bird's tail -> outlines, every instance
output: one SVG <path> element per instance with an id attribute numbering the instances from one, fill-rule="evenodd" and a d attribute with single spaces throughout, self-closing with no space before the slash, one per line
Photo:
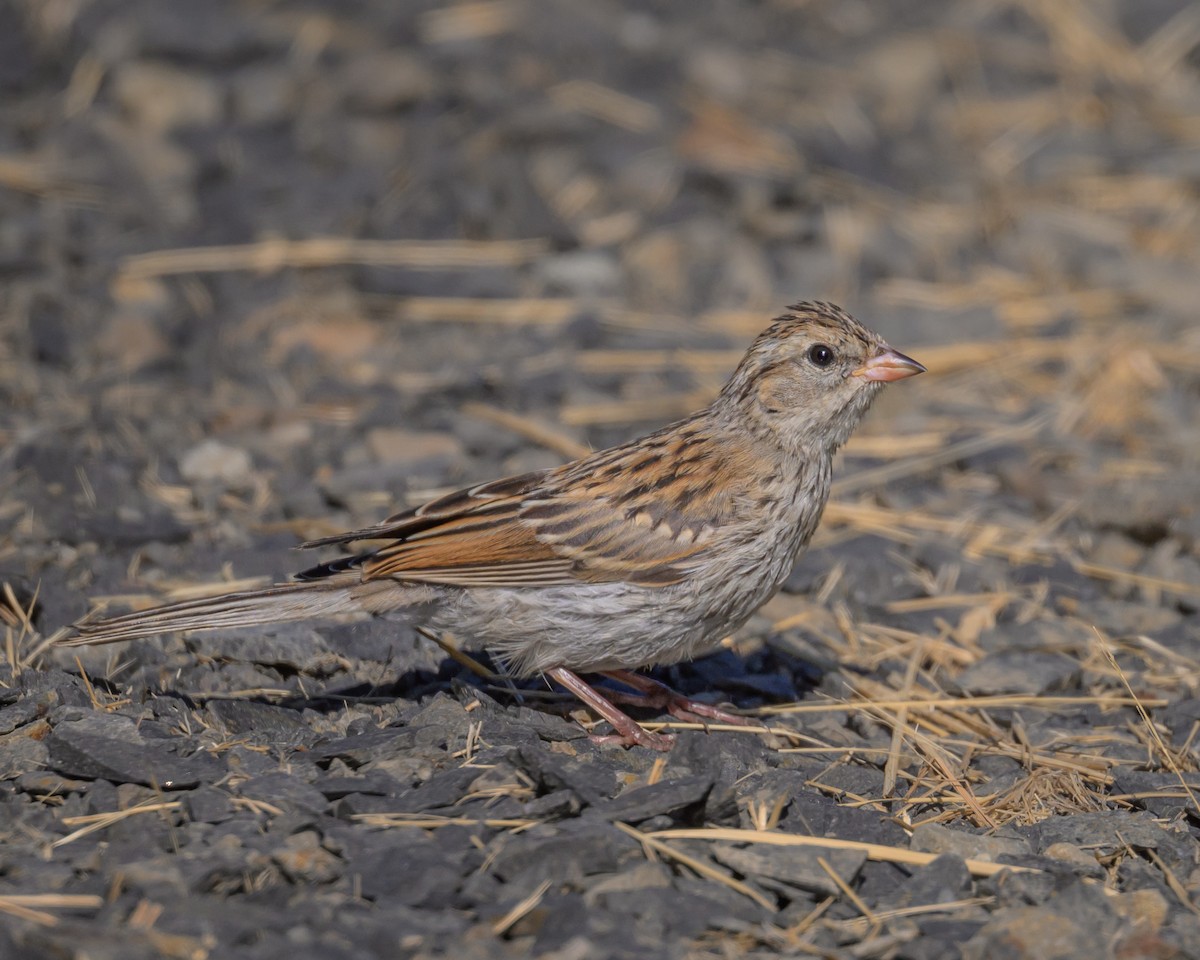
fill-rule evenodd
<path id="1" fill-rule="evenodd" d="M 178 602 L 150 609 L 89 622 L 86 618 L 74 625 L 75 635 L 60 641 L 60 645 L 69 646 L 111 643 L 178 631 L 237 627 L 327 617 L 370 609 L 352 592 L 351 584 L 334 579 L 283 583 L 256 590 L 241 591 L 212 597 Z"/>

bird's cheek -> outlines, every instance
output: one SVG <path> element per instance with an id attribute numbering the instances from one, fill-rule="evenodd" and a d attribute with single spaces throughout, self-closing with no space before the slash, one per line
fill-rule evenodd
<path id="1" fill-rule="evenodd" d="M 757 388 L 757 400 L 759 406 L 764 412 L 774 414 L 790 408 L 796 403 L 796 395 L 795 385 L 780 374 L 763 376 Z"/>

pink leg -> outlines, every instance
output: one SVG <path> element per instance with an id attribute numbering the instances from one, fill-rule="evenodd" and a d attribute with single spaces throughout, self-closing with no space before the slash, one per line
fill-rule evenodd
<path id="1" fill-rule="evenodd" d="M 621 711 L 571 671 L 560 667 L 546 671 L 546 675 L 573 694 L 611 724 L 617 735 L 605 736 L 592 735 L 591 739 L 598 743 L 615 743 L 625 746 L 638 745 L 661 751 L 670 751 L 674 741 L 674 736 L 657 734 L 646 730 Z"/>
<path id="2" fill-rule="evenodd" d="M 612 698 L 626 702 L 634 702 L 667 710 L 672 716 L 685 721 L 703 723 L 706 719 L 736 725 L 757 724 L 754 719 L 732 714 L 708 704 L 688 698 L 667 686 L 649 677 L 627 670 L 604 671 L 603 675 L 639 691 L 641 696 L 618 695 L 609 694 Z"/>

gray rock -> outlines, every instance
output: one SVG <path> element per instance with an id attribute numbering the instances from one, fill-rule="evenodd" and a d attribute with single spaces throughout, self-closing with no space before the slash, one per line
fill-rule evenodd
<path id="1" fill-rule="evenodd" d="M 184 811 L 190 821 L 200 823 L 219 823 L 233 816 L 235 808 L 229 795 L 220 789 L 210 786 L 204 786 L 187 793 L 182 799 Z"/>
<path id="2" fill-rule="evenodd" d="M 314 743 L 320 738 L 296 711 L 273 705 L 241 700 L 214 700 L 207 703 L 208 712 L 217 723 L 226 730 L 232 738 L 241 738 L 257 744 L 294 747 Z"/>
<path id="3" fill-rule="evenodd" d="M 320 814 L 326 811 L 328 804 L 325 796 L 315 787 L 305 782 L 295 775 L 284 772 L 275 772 L 254 777 L 238 784 L 237 791 L 241 796 L 254 800 L 262 801 L 273 806 L 291 808 L 307 814 Z"/>
<path id="4" fill-rule="evenodd" d="M 223 765 L 206 753 L 186 757 L 179 754 L 176 744 L 107 737 L 88 732 L 75 722 L 58 724 L 48 739 L 49 761 L 52 768 L 68 776 L 84 779 L 102 778 L 119 783 L 132 783 L 166 790 L 185 789 L 205 781 L 218 779 L 223 771 Z"/>
<path id="5" fill-rule="evenodd" d="M 603 819 L 636 824 L 655 816 L 663 815 L 675 820 L 689 822 L 704 811 L 705 803 L 714 781 L 704 776 L 694 776 L 675 780 L 670 780 L 625 791 L 613 799 L 593 806 L 592 812 Z"/>
<path id="6" fill-rule="evenodd" d="M 971 875 L 961 857 L 952 853 L 944 853 L 928 865 L 916 869 L 910 879 L 900 886 L 894 904 L 901 907 L 930 905 L 955 902 L 970 897 L 973 888 Z"/>
<path id="7" fill-rule="evenodd" d="M 1061 654 L 1020 651 L 1005 651 L 990 655 L 967 668 L 958 678 L 958 685 L 966 692 L 977 695 L 1012 694 L 1042 694 L 1071 687 L 1078 683 L 1082 667 L 1078 661 Z"/>
<path id="8" fill-rule="evenodd" d="M 999 863 L 1000 857 L 1018 857 L 1030 855 L 1031 851 L 1029 841 L 1016 837 L 970 833 L 935 823 L 923 823 L 912 831 L 911 848 L 916 851 L 940 854 L 949 854 L 964 859 L 973 859 Z"/>
<path id="9" fill-rule="evenodd" d="M 722 843 L 713 843 L 711 851 L 713 858 L 748 878 L 774 880 L 822 896 L 840 896 L 842 890 L 819 861 L 824 860 L 837 876 L 851 885 L 866 861 L 866 852 L 853 850 L 756 844 L 745 847 Z"/>

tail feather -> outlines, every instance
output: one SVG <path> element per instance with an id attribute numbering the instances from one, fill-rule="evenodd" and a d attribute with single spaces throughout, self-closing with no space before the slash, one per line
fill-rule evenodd
<path id="1" fill-rule="evenodd" d="M 180 602 L 91 622 L 84 620 L 73 625 L 77 634 L 60 642 L 64 646 L 104 644 L 180 631 L 237 627 L 308 619 L 362 611 L 364 607 L 351 593 L 350 584 L 326 580 L 276 584 L 266 588 Z"/>

